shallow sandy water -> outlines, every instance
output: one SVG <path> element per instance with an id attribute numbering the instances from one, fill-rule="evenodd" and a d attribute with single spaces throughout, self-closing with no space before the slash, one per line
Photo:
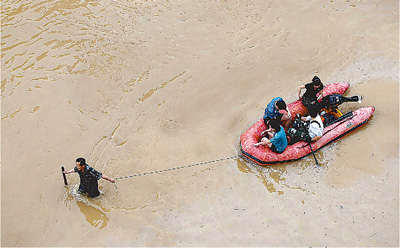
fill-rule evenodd
<path id="1" fill-rule="evenodd" d="M 295 1 L 289 6 L 283 1 L 155 1 L 2 1 L 2 104 L 1 246 L 399 246 L 399 69 L 399 48 L 398 1 Z M 118 189 L 106 181 L 100 181 L 102 197 L 90 200 L 75 193 L 79 179 L 76 174 L 68 175 L 69 187 L 63 187 L 60 166 L 72 169 L 76 157 L 84 156 L 91 165 L 108 176 L 118 177 L 188 165 L 238 155 L 239 135 L 260 118 L 267 103 L 275 96 L 282 96 L 288 103 L 296 99 L 298 85 L 309 82 L 315 74 L 325 83 L 346 82 L 352 84 L 346 95 L 362 94 L 365 98 L 362 104 L 342 104 L 343 112 L 362 106 L 376 106 L 375 114 L 366 126 L 315 153 L 322 167 L 317 168 L 312 157 L 289 163 L 263 168 L 239 158 L 175 171 L 116 181 Z"/>

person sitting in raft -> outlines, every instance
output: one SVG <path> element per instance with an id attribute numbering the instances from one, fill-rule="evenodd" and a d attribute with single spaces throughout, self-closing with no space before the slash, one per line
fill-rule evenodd
<path id="1" fill-rule="evenodd" d="M 262 132 L 262 136 L 266 135 L 262 138 L 260 142 L 253 145 L 254 147 L 258 147 L 259 145 L 263 145 L 263 146 L 267 145 L 272 151 L 276 153 L 280 153 L 284 152 L 288 144 L 286 135 L 283 127 L 281 126 L 279 121 L 275 119 L 271 119 L 269 122 L 269 128 L 266 130 Z"/>
<path id="2" fill-rule="evenodd" d="M 318 106 L 319 102 L 317 101 L 322 98 L 323 92 L 323 87 L 324 87 L 320 79 L 316 76 L 314 76 L 311 83 L 309 83 L 305 85 L 301 85 L 299 86 L 298 97 L 302 100 L 302 104 L 308 109 L 310 106 L 315 105 L 313 106 Z M 301 98 L 301 95 L 300 97 L 301 92 L 302 89 L 306 89 L 306 91 Z M 317 96 L 318 92 L 319 94 L 318 98 Z"/>
<path id="3" fill-rule="evenodd" d="M 76 166 L 75 168 L 69 171 L 65 171 L 62 173 L 66 174 L 73 173 L 77 172 L 79 174 L 80 178 L 79 192 L 82 193 L 88 193 L 88 195 L 92 198 L 93 198 L 100 195 L 100 193 L 98 189 L 98 183 L 97 181 L 102 178 L 107 180 L 113 183 L 116 182 L 112 179 L 95 170 L 95 169 L 86 164 L 85 159 L 83 158 L 77 158 L 76 161 Z"/>
<path id="4" fill-rule="evenodd" d="M 310 106 L 309 111 L 309 116 L 305 117 L 299 115 L 297 116 L 298 120 L 303 121 L 298 124 L 295 120 L 296 128 L 290 128 L 288 132 L 290 137 L 290 144 L 295 143 L 300 140 L 303 140 L 309 143 L 314 142 L 321 138 L 323 134 L 324 126 L 322 119 L 318 113 L 319 109 L 315 106 Z"/>
<path id="5" fill-rule="evenodd" d="M 291 126 L 292 122 L 292 117 L 290 112 L 288 109 L 286 104 L 281 97 L 276 97 L 266 106 L 264 114 L 263 119 L 266 126 L 268 127 L 268 122 L 272 119 L 276 119 L 281 122 L 285 129 L 286 130 Z"/>

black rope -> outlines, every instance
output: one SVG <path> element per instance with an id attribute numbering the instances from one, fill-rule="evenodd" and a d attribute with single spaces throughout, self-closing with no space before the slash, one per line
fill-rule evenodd
<path id="1" fill-rule="evenodd" d="M 183 166 L 171 168 L 163 170 L 150 172 L 137 174 L 128 176 L 120 177 L 114 179 L 116 180 L 125 179 L 135 177 L 148 175 L 160 173 L 170 171 L 186 168 L 192 167 L 200 165 L 208 164 L 218 162 L 220 161 L 233 159 L 239 157 L 238 155 L 230 157 L 219 159 L 211 161 L 203 162 L 195 164 Z"/>

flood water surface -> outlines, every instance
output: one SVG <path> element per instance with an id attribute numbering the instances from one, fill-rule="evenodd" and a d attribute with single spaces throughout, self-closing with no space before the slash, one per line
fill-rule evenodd
<path id="1" fill-rule="evenodd" d="M 6 1 L 2 2 L 1 102 L 2 147 L 1 188 L 1 246 L 399 246 L 399 2 L 394 0 L 365 1 L 316 1 L 296 0 L 289 3 L 275 0 L 265 1 L 71 1 L 52 0 L 40 1 Z M 298 86 L 309 82 L 316 74 L 324 84 L 345 82 L 351 85 L 345 96 L 364 95 L 363 103 L 347 103 L 340 106 L 343 112 L 366 106 L 375 106 L 374 115 L 364 126 L 316 152 L 319 168 L 311 155 L 294 162 L 261 167 L 240 157 L 202 164 L 198 163 L 240 155 L 239 136 L 261 117 L 266 106 L 273 97 L 280 96 L 289 103 L 297 99 Z M 79 175 L 67 175 L 69 186 L 64 186 L 60 168 L 73 169 L 77 157 L 85 157 L 88 164 L 109 177 L 117 178 L 157 171 L 163 172 L 120 179 L 114 185 L 105 180 L 99 180 L 100 197 L 92 199 L 78 193 Z M 167 169 L 197 164 L 187 168 L 174 170 Z"/>

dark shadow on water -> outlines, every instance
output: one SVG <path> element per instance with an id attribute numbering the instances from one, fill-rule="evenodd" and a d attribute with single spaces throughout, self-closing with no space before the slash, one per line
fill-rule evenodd
<path id="1" fill-rule="evenodd" d="M 292 185 L 291 180 L 286 180 L 290 177 L 301 177 L 305 173 L 316 173 L 315 170 L 316 167 L 314 159 L 311 157 L 307 157 L 297 161 L 285 163 L 269 165 L 265 166 L 261 166 L 251 161 L 244 158 L 237 158 L 237 164 L 238 168 L 241 172 L 254 174 L 266 188 L 268 192 L 280 195 L 284 195 L 286 190 L 299 190 L 305 192 L 309 192 L 309 189 L 302 187 L 298 185 Z M 321 158 L 321 154 L 317 153 L 316 156 Z"/>
<path id="2" fill-rule="evenodd" d="M 67 188 L 61 199 L 65 206 L 71 209 L 72 202 L 76 202 L 77 205 L 89 224 L 94 227 L 98 227 L 101 229 L 107 226 L 109 219 L 105 212 L 109 212 L 109 210 L 101 207 L 100 202 L 101 195 L 93 199 L 88 197 L 86 194 L 80 194 L 78 191 L 78 185 L 72 185 L 64 188 Z"/>
<path id="3" fill-rule="evenodd" d="M 80 209 L 81 212 L 85 215 L 86 219 L 87 222 L 91 225 L 95 227 L 99 227 L 101 229 L 108 225 L 109 219 L 106 214 L 102 211 L 92 206 L 86 204 L 80 201 L 76 201 L 77 204 Z"/>

